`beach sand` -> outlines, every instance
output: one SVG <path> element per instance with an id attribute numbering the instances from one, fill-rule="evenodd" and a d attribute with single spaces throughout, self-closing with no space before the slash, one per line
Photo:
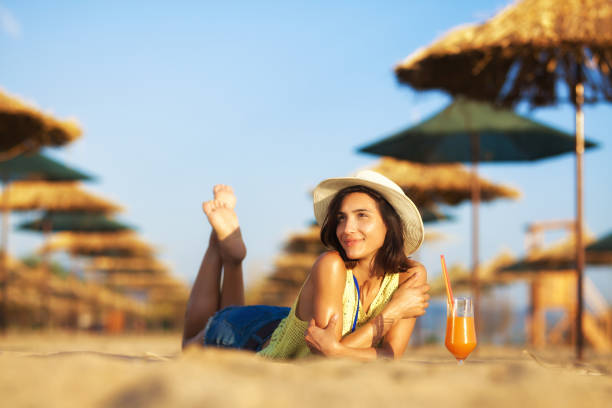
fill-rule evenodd
<path id="1" fill-rule="evenodd" d="M 572 364 L 571 350 L 565 349 L 532 352 L 518 348 L 483 347 L 461 367 L 441 345 L 409 349 L 403 359 L 396 361 L 361 362 L 318 358 L 293 362 L 268 361 L 246 352 L 192 348 L 181 354 L 178 335 L 115 336 L 73 335 L 62 333 L 9 333 L 0 337 L 0 394 L 3 407 L 33 406 L 60 407 L 303 407 L 408 407 L 570 407 L 608 407 L 612 398 L 612 355 L 590 355 L 582 365 Z"/>

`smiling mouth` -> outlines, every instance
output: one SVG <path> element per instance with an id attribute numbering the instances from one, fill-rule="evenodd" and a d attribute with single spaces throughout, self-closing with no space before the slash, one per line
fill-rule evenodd
<path id="1" fill-rule="evenodd" d="M 343 241 L 345 246 L 349 247 L 353 246 L 359 242 L 361 241 L 356 239 L 354 240 L 345 240 Z"/>

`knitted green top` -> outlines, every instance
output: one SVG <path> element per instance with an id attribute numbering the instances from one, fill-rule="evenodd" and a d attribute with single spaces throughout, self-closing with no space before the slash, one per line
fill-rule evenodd
<path id="1" fill-rule="evenodd" d="M 272 334 L 269 344 L 257 354 L 267 357 L 283 359 L 301 358 L 309 355 L 310 351 L 304 339 L 304 334 L 308 326 L 308 322 L 300 320 L 295 314 L 298 295 L 287 317 L 281 321 L 279 325 Z M 373 317 L 379 314 L 391 298 L 398 286 L 399 274 L 395 273 L 387 274 L 384 277 L 380 288 L 367 313 L 360 304 L 356 329 L 367 322 Z M 358 297 L 353 278 L 352 270 L 347 270 L 343 298 L 342 336 L 347 335 L 351 330 L 357 307 Z"/>

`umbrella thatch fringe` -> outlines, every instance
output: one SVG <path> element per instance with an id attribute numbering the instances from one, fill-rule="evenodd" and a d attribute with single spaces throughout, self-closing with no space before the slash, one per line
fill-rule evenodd
<path id="1" fill-rule="evenodd" d="M 86 254 L 90 253 L 94 254 L 99 251 L 123 251 L 131 253 L 132 255 L 151 256 L 155 253 L 154 248 L 142 240 L 133 232 L 126 231 L 126 232 L 98 233 L 84 233 L 64 232 L 58 233 L 51 237 L 42 247 L 39 251 L 46 252 L 50 252 L 62 250 L 74 254 Z"/>
<path id="2" fill-rule="evenodd" d="M 14 271 L 21 270 L 27 266 L 22 262 L 16 258 L 14 257 L 9 253 L 0 250 L 0 261 L 2 261 L 3 257 L 5 257 L 4 261 L 4 265 L 7 271 L 11 272 Z"/>
<path id="3" fill-rule="evenodd" d="M 325 249 L 320 239 L 320 227 L 317 225 L 312 225 L 307 229 L 298 233 L 291 234 L 286 240 L 284 247 L 284 251 L 288 254 L 308 254 L 317 256 L 321 254 Z"/>
<path id="4" fill-rule="evenodd" d="M 81 136 L 82 131 L 77 121 L 73 119 L 60 120 L 42 112 L 33 106 L 24 102 L 17 97 L 10 95 L 0 88 L 0 123 L 7 126 L 0 126 L 1 132 L 0 153 L 16 147 L 21 147 L 19 153 L 26 151 L 33 151 L 44 145 L 59 146 L 73 141 Z M 0 157 L 0 159 L 8 159 L 13 157 Z"/>
<path id="5" fill-rule="evenodd" d="M 9 310 L 17 314 L 11 319 L 14 325 L 28 324 L 25 320 L 20 322 L 20 317 L 30 322 L 33 316 L 39 315 L 44 304 L 53 321 L 62 324 L 77 324 L 74 319 L 79 315 L 95 315 L 98 323 L 105 324 L 107 314 L 118 312 L 137 318 L 142 318 L 152 322 L 166 320 L 181 321 L 186 305 L 189 293 L 185 284 L 169 274 L 117 274 L 109 276 L 103 284 L 81 281 L 72 277 L 61 277 L 51 274 L 41 266 L 31 268 L 8 255 L 7 260 L 9 267 L 8 285 L 6 293 L 7 299 L 2 298 L 4 292 L 0 291 L 0 301 L 5 302 Z M 141 300 L 143 290 L 146 294 L 146 303 Z"/>
<path id="6" fill-rule="evenodd" d="M 471 200 L 472 183 L 473 177 L 471 172 L 462 164 L 423 164 L 383 157 L 372 169 L 386 176 L 398 184 L 415 203 L 419 207 L 426 207 L 438 202 L 452 205 L 456 205 L 465 200 Z M 493 183 L 483 178 L 479 177 L 481 201 L 491 201 L 498 198 L 517 199 L 522 195 L 519 190 L 510 187 Z"/>
<path id="7" fill-rule="evenodd" d="M 501 276 L 524 277 L 529 277 L 544 272 L 556 272 L 571 271 L 575 270 L 575 259 L 576 255 L 575 240 L 575 235 L 572 231 L 569 235 L 546 247 L 533 249 L 522 259 L 504 268 L 500 268 L 498 272 Z M 583 242 L 587 245 L 594 241 L 593 235 L 587 231 L 583 231 Z M 591 261 L 587 252 L 587 262 Z M 608 262 L 612 260 L 612 256 L 607 258 Z"/>
<path id="8" fill-rule="evenodd" d="M 572 90 L 579 81 L 585 82 L 585 102 L 595 102 L 601 100 L 612 101 L 612 3 L 608 0 L 524 0 L 508 7 L 483 24 L 462 26 L 449 32 L 430 46 L 417 50 L 396 66 L 395 70 L 399 80 L 421 90 L 440 87 L 444 81 L 444 87 L 454 95 L 463 95 L 476 99 L 494 101 L 504 105 L 512 105 L 521 100 L 528 100 L 532 106 L 551 105 L 558 101 L 556 82 L 561 77 Z M 474 79 L 487 86 L 474 85 Z M 584 72 L 583 76 L 577 75 L 578 71 Z"/>
<path id="9" fill-rule="evenodd" d="M 175 304 L 174 309 L 178 309 L 180 313 L 184 313 L 186 306 L 187 301 L 189 297 L 189 291 L 181 289 L 179 290 L 170 290 L 164 287 L 160 288 L 155 287 L 149 288 L 147 294 L 149 302 L 155 306 L 162 305 Z"/>
<path id="10" fill-rule="evenodd" d="M 148 257 L 118 257 L 98 256 L 93 258 L 92 258 L 88 267 L 93 270 L 108 272 L 117 271 L 136 271 L 157 272 L 162 273 L 166 272 L 170 269 L 160 261 L 156 259 Z"/>
<path id="11" fill-rule="evenodd" d="M 441 241 L 447 239 L 447 235 L 444 234 L 438 231 L 437 231 L 430 229 L 426 229 L 425 234 L 424 242 L 428 242 Z"/>
<path id="12" fill-rule="evenodd" d="M 187 287 L 185 283 L 168 274 L 152 275 L 139 273 L 135 274 L 129 273 L 118 273 L 108 276 L 104 283 L 107 285 L 120 287 L 128 289 L 135 289 L 140 288 L 144 289 L 151 288 L 165 288 L 169 290 L 179 290 L 183 292 L 187 292 Z"/>
<path id="13" fill-rule="evenodd" d="M 84 190 L 78 182 L 56 182 L 34 181 L 18 181 L 10 184 L 0 195 L 0 210 L 16 210 L 21 211 L 36 210 L 40 209 L 50 211 L 81 211 L 107 213 L 114 213 L 122 210 L 121 206 Z M 8 203 L 7 208 L 4 207 L 5 195 L 8 199 Z"/>
<path id="14" fill-rule="evenodd" d="M 289 235 L 284 246 L 284 252 L 276 258 L 274 270 L 268 275 L 250 287 L 246 293 L 247 302 L 253 304 L 267 304 L 283 306 L 290 306 L 318 256 L 326 250 L 320 239 L 320 229 L 318 225 L 313 225 L 303 231 Z"/>
<path id="15" fill-rule="evenodd" d="M 11 274 L 7 291 L 7 304 L 11 307 L 16 306 L 33 310 L 39 310 L 44 292 L 48 293 L 50 299 L 49 306 L 53 314 L 59 312 L 63 313 L 74 308 L 74 303 L 69 301 L 80 300 L 88 303 L 97 302 L 100 306 L 109 307 L 138 312 L 144 310 L 144 303 L 91 282 L 83 282 L 72 277 L 61 278 L 48 272 L 39 266 L 35 268 L 24 267 L 17 270 Z"/>
<path id="16" fill-rule="evenodd" d="M 307 254 L 294 253 L 296 254 L 283 254 L 277 257 L 275 261 L 275 265 L 277 269 L 288 268 L 311 268 L 318 255 L 311 254 L 305 253 Z"/>

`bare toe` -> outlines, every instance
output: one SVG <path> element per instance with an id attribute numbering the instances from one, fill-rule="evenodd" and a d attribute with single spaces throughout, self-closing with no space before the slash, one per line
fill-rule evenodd
<path id="1" fill-rule="evenodd" d="M 217 201 L 223 202 L 227 207 L 233 209 L 236 204 L 236 197 L 231 186 L 223 184 L 218 184 L 213 187 L 214 199 Z"/>
<path id="2" fill-rule="evenodd" d="M 211 201 L 207 201 L 202 203 L 202 208 L 205 213 L 205 214 L 209 215 L 214 209 L 215 206 L 213 202 Z"/>
<path id="3" fill-rule="evenodd" d="M 216 196 L 217 193 L 224 192 L 228 192 L 232 194 L 233 194 L 233 190 L 231 187 L 231 186 L 223 184 L 218 184 L 213 187 L 213 192 Z"/>

